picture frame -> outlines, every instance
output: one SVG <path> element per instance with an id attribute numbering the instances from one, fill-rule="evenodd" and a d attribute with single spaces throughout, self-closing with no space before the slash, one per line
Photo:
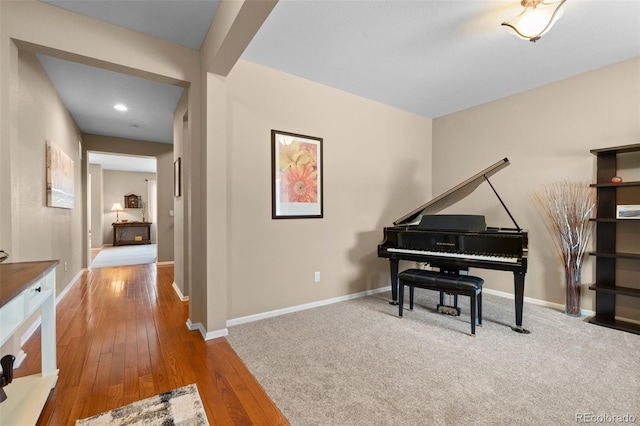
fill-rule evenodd
<path id="1" fill-rule="evenodd" d="M 74 176 L 74 162 L 61 148 L 49 140 L 46 140 L 46 190 L 47 206 L 52 207 L 68 209 L 73 209 L 75 201 L 74 192 L 74 187 L 75 183 Z"/>
<path id="2" fill-rule="evenodd" d="M 142 201 L 141 196 L 139 196 L 135 194 L 127 194 L 129 195 L 124 195 L 124 208 L 132 208 L 136 209 L 141 208 L 141 203 Z"/>
<path id="3" fill-rule="evenodd" d="M 616 219 L 640 219 L 640 205 L 616 205 Z"/>
<path id="4" fill-rule="evenodd" d="M 175 159 L 174 166 L 174 196 L 177 197 L 181 197 L 182 182 L 181 175 L 181 157 L 178 157 L 176 161 Z"/>
<path id="5" fill-rule="evenodd" d="M 271 166 L 272 188 L 272 219 L 323 218 L 323 138 L 276 130 L 271 130 Z"/>

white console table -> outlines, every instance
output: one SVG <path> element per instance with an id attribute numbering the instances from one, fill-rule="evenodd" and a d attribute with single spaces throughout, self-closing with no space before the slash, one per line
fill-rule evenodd
<path id="1" fill-rule="evenodd" d="M 12 383 L 3 388 L 8 398 L 0 404 L 0 424 L 4 426 L 17 425 L 35 425 L 45 404 L 51 389 L 55 386 L 58 375 L 56 360 L 56 324 L 55 301 L 55 268 L 59 261 L 51 260 L 49 261 L 10 263 L 0 264 L 0 347 L 6 343 L 15 333 L 37 310 L 41 307 L 41 373 L 13 379 Z"/>

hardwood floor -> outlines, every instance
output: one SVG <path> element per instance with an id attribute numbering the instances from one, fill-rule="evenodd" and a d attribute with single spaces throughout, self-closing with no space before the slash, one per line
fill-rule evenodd
<path id="1" fill-rule="evenodd" d="M 223 425 L 285 425 L 289 424 L 224 338 L 204 342 L 199 332 L 187 330 L 188 304 L 180 301 L 172 288 L 173 266 L 139 265 L 124 267 L 95 269 L 83 274 L 57 306 L 57 355 L 59 374 L 57 385 L 51 393 L 38 422 L 39 425 L 73 425 L 76 419 L 83 418 L 192 383 L 196 383 L 210 424 Z M 15 372 L 15 378 L 40 372 L 40 334 L 39 329 L 23 347 L 28 357 Z"/>

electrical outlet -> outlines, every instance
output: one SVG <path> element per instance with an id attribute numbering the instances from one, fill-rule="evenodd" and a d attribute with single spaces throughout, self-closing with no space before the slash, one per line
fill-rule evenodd
<path id="1" fill-rule="evenodd" d="M 67 263 L 68 262 L 64 262 L 64 271 L 67 271 L 68 270 Z"/>
<path id="2" fill-rule="evenodd" d="M 315 272 L 314 277 L 314 281 L 316 282 L 320 282 L 320 272 Z"/>

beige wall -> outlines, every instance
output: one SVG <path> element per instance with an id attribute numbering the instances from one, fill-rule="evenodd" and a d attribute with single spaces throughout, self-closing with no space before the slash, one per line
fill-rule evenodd
<path id="1" fill-rule="evenodd" d="M 25 261 L 51 259 L 60 259 L 60 265 L 56 270 L 56 284 L 59 292 L 69 283 L 81 268 L 82 229 L 81 225 L 82 211 L 86 205 L 81 189 L 81 162 L 79 148 L 80 133 L 35 55 L 27 52 L 20 52 L 18 98 L 18 137 L 11 146 L 11 181 L 12 195 L 10 199 L 13 236 L 10 252 L 12 261 Z M 47 208 L 46 191 L 46 165 L 45 142 L 48 138 L 69 156 L 74 163 L 74 209 Z M 67 263 L 66 271 L 63 263 Z"/>
<path id="2" fill-rule="evenodd" d="M 383 238 L 383 227 L 390 226 L 394 220 L 429 199 L 431 194 L 431 120 L 245 61 L 239 61 L 227 78 L 229 136 L 228 153 L 229 199 L 228 224 L 229 239 L 228 256 L 230 276 L 228 318 L 235 318 L 359 292 L 389 285 L 389 261 L 377 258 L 377 246 Z M 324 215 L 322 219 L 271 219 L 271 128 L 323 138 Z M 314 271 L 321 272 L 321 282 L 314 283 Z"/>
<path id="3" fill-rule="evenodd" d="M 91 177 L 91 184 L 89 190 L 89 194 L 91 215 L 90 220 L 91 242 L 91 248 L 100 248 L 109 240 L 105 240 L 102 231 L 104 222 L 103 211 L 104 207 L 103 192 L 103 170 L 101 166 L 93 164 L 89 166 L 89 173 Z"/>
<path id="4" fill-rule="evenodd" d="M 190 87 L 189 109 L 192 120 L 199 122 L 199 93 L 200 75 L 198 51 L 120 27 L 86 17 L 37 1 L 2 2 L 0 4 L 0 101 L 2 108 L 0 119 L 0 177 L 0 195 L 10 195 L 11 189 L 8 178 L 13 174 L 10 165 L 13 154 L 11 148 L 18 140 L 16 124 L 17 104 L 15 89 L 18 79 L 18 51 L 40 52 L 60 58 L 184 87 Z M 4 202 L 0 207 L 0 247 L 11 250 L 10 242 L 16 239 L 10 217 L 10 207 Z M 86 265 L 88 250 L 87 241 L 77 235 L 81 245 L 78 268 L 72 271 L 74 275 L 79 272 L 82 265 Z M 82 181 L 81 193 L 86 193 L 88 169 L 83 162 L 81 174 L 86 177 Z M 88 228 L 86 211 L 79 219 L 81 229 Z M 171 207 L 160 210 L 160 214 L 167 213 Z M 199 144 L 199 132 L 195 132 L 194 137 Z M 170 231 L 166 229 L 158 229 L 159 234 Z M 171 260 L 162 258 L 164 254 L 159 253 L 159 260 Z M 170 169 L 172 183 L 172 165 Z"/>
<path id="5" fill-rule="evenodd" d="M 207 118 L 200 121 L 190 115 L 189 126 L 191 137 L 184 150 L 189 171 L 184 178 L 189 190 L 183 200 L 186 223 L 190 236 L 185 239 L 186 251 L 191 254 L 186 260 L 187 275 L 190 281 L 190 318 L 200 322 L 207 331 L 207 339 L 226 335 L 226 321 L 228 317 L 228 291 L 231 281 L 228 258 L 229 239 L 228 224 L 230 182 L 228 172 L 228 147 L 230 142 L 229 123 L 227 119 L 227 94 L 226 77 L 246 47 L 276 4 L 277 0 L 252 1 L 222 0 L 201 49 L 201 75 L 202 89 L 201 116 Z M 199 129 L 205 143 L 201 145 L 194 144 L 194 131 Z M 194 253 L 204 253 L 204 258 L 196 257 Z"/>
<path id="6" fill-rule="evenodd" d="M 14 262 L 57 259 L 61 262 L 56 269 L 56 286 L 58 295 L 70 282 L 81 268 L 82 233 L 81 220 L 85 202 L 81 189 L 81 161 L 79 157 L 79 146 L 80 134 L 72 118 L 64 106 L 35 55 L 27 52 L 18 52 L 18 82 L 13 93 L 16 111 L 15 124 L 16 139 L 7 144 L 9 149 L 2 152 L 9 152 L 11 156 L 9 166 L 10 175 L 8 183 L 11 189 L 10 197 L 2 200 L 2 211 L 9 215 L 4 217 L 11 225 L 11 234 L 1 234 L 0 246 L 11 254 L 9 261 Z M 74 207 L 70 209 L 47 207 L 46 182 L 46 140 L 50 140 L 68 155 L 74 163 Z M 31 324 L 26 324 L 2 349 L 1 353 L 18 353 L 20 346 L 20 338 Z"/>
<path id="7" fill-rule="evenodd" d="M 191 299 L 190 319 L 212 330 L 223 328 L 225 320 L 375 288 L 388 284 L 388 263 L 375 255 L 384 227 L 406 212 L 504 156 L 513 164 L 491 179 L 522 227 L 529 229 L 531 254 L 525 295 L 562 304 L 561 269 L 551 252 L 551 243 L 543 223 L 531 204 L 530 192 L 545 182 L 566 176 L 592 181 L 594 160 L 588 152 L 591 148 L 636 143 L 639 138 L 639 65 L 636 59 L 432 121 L 241 60 L 226 78 L 210 74 L 222 62 L 227 68 L 241 49 L 225 42 L 254 16 L 251 7 L 264 8 L 264 18 L 274 2 L 226 3 L 232 19 L 211 35 L 203 53 L 34 1 L 0 3 L 0 200 L 12 200 L 0 205 L 0 248 L 22 252 L 32 237 L 13 211 L 13 197 L 32 197 L 33 193 L 12 190 L 13 179 L 27 179 L 21 163 L 32 148 L 18 146 L 25 134 L 19 110 L 24 103 L 34 102 L 30 121 L 41 113 L 44 103 L 26 99 L 16 88 L 26 74 L 18 67 L 18 51 L 35 51 L 185 87 L 189 119 L 180 151 L 183 157 L 185 192 L 181 199 L 172 198 L 174 153 L 162 156 L 168 175 L 162 179 L 159 165 L 159 216 L 179 202 L 189 236 L 184 237 L 186 290 Z M 270 129 L 290 131 L 324 138 L 325 218 L 303 220 L 270 220 Z M 490 224 L 509 226 L 509 220 L 485 187 L 454 209 L 487 215 Z M 81 232 L 87 215 L 64 223 L 72 258 L 66 283 L 82 268 L 85 242 Z M 57 140 L 77 138 L 67 125 L 69 117 L 48 115 L 26 132 L 30 144 L 44 139 L 38 128 L 64 124 L 50 131 Z M 489 288 L 512 292 L 512 279 L 509 273 L 482 271 Z M 83 135 L 84 147 L 103 151 L 115 141 L 98 141 L 91 135 Z M 160 198 L 161 178 L 172 190 L 164 202 Z M 590 280 L 592 265 L 586 263 L 585 282 Z M 313 283 L 313 272 L 321 271 L 321 283 Z M 586 290 L 584 307 L 591 307 L 591 297 Z M 174 225 L 170 220 L 160 232 L 168 232 Z M 41 235 L 47 244 L 56 232 Z M 79 194 L 87 191 L 84 179 Z M 89 173 L 83 161 L 82 175 Z M 57 216 L 46 225 L 56 225 Z M 127 152 L 118 147 L 110 152 Z"/>
<path id="8" fill-rule="evenodd" d="M 551 238 L 540 215 L 532 202 L 531 194 L 547 183 L 566 178 L 590 183 L 595 182 L 595 157 L 590 153 L 590 149 L 638 143 L 640 139 L 640 58 L 636 58 L 434 120 L 433 129 L 433 191 L 435 195 L 503 157 L 508 157 L 511 165 L 493 177 L 492 182 L 521 227 L 529 230 L 529 264 L 525 288 L 525 296 L 564 305 L 563 270 L 557 258 Z M 452 208 L 461 213 L 486 214 L 489 226 L 513 226 L 486 184 L 476 194 Z M 512 277 L 510 273 L 487 271 L 474 271 L 485 279 L 485 287 L 512 293 Z M 594 310 L 594 292 L 589 290 L 587 284 L 593 281 L 593 260 L 588 258 L 583 268 L 582 308 Z M 635 162 L 635 168 L 640 167 L 640 160 L 636 157 L 626 160 L 627 170 L 631 168 L 629 163 Z"/>
<path id="9" fill-rule="evenodd" d="M 174 283 L 182 294 L 184 296 L 189 296 L 189 289 L 186 284 L 189 280 L 185 266 L 185 260 L 188 256 L 187 251 L 188 247 L 187 240 L 187 217 L 185 213 L 185 203 L 183 202 L 186 196 L 186 185 L 184 185 L 184 177 L 187 175 L 186 170 L 183 174 L 182 190 L 183 194 L 179 197 L 173 197 L 174 223 Z M 182 168 L 186 165 L 185 161 L 184 148 L 186 141 L 190 140 L 189 130 L 188 109 L 188 91 L 185 90 L 177 105 L 174 114 L 174 127 L 173 160 L 175 162 L 177 158 L 181 158 Z"/>

